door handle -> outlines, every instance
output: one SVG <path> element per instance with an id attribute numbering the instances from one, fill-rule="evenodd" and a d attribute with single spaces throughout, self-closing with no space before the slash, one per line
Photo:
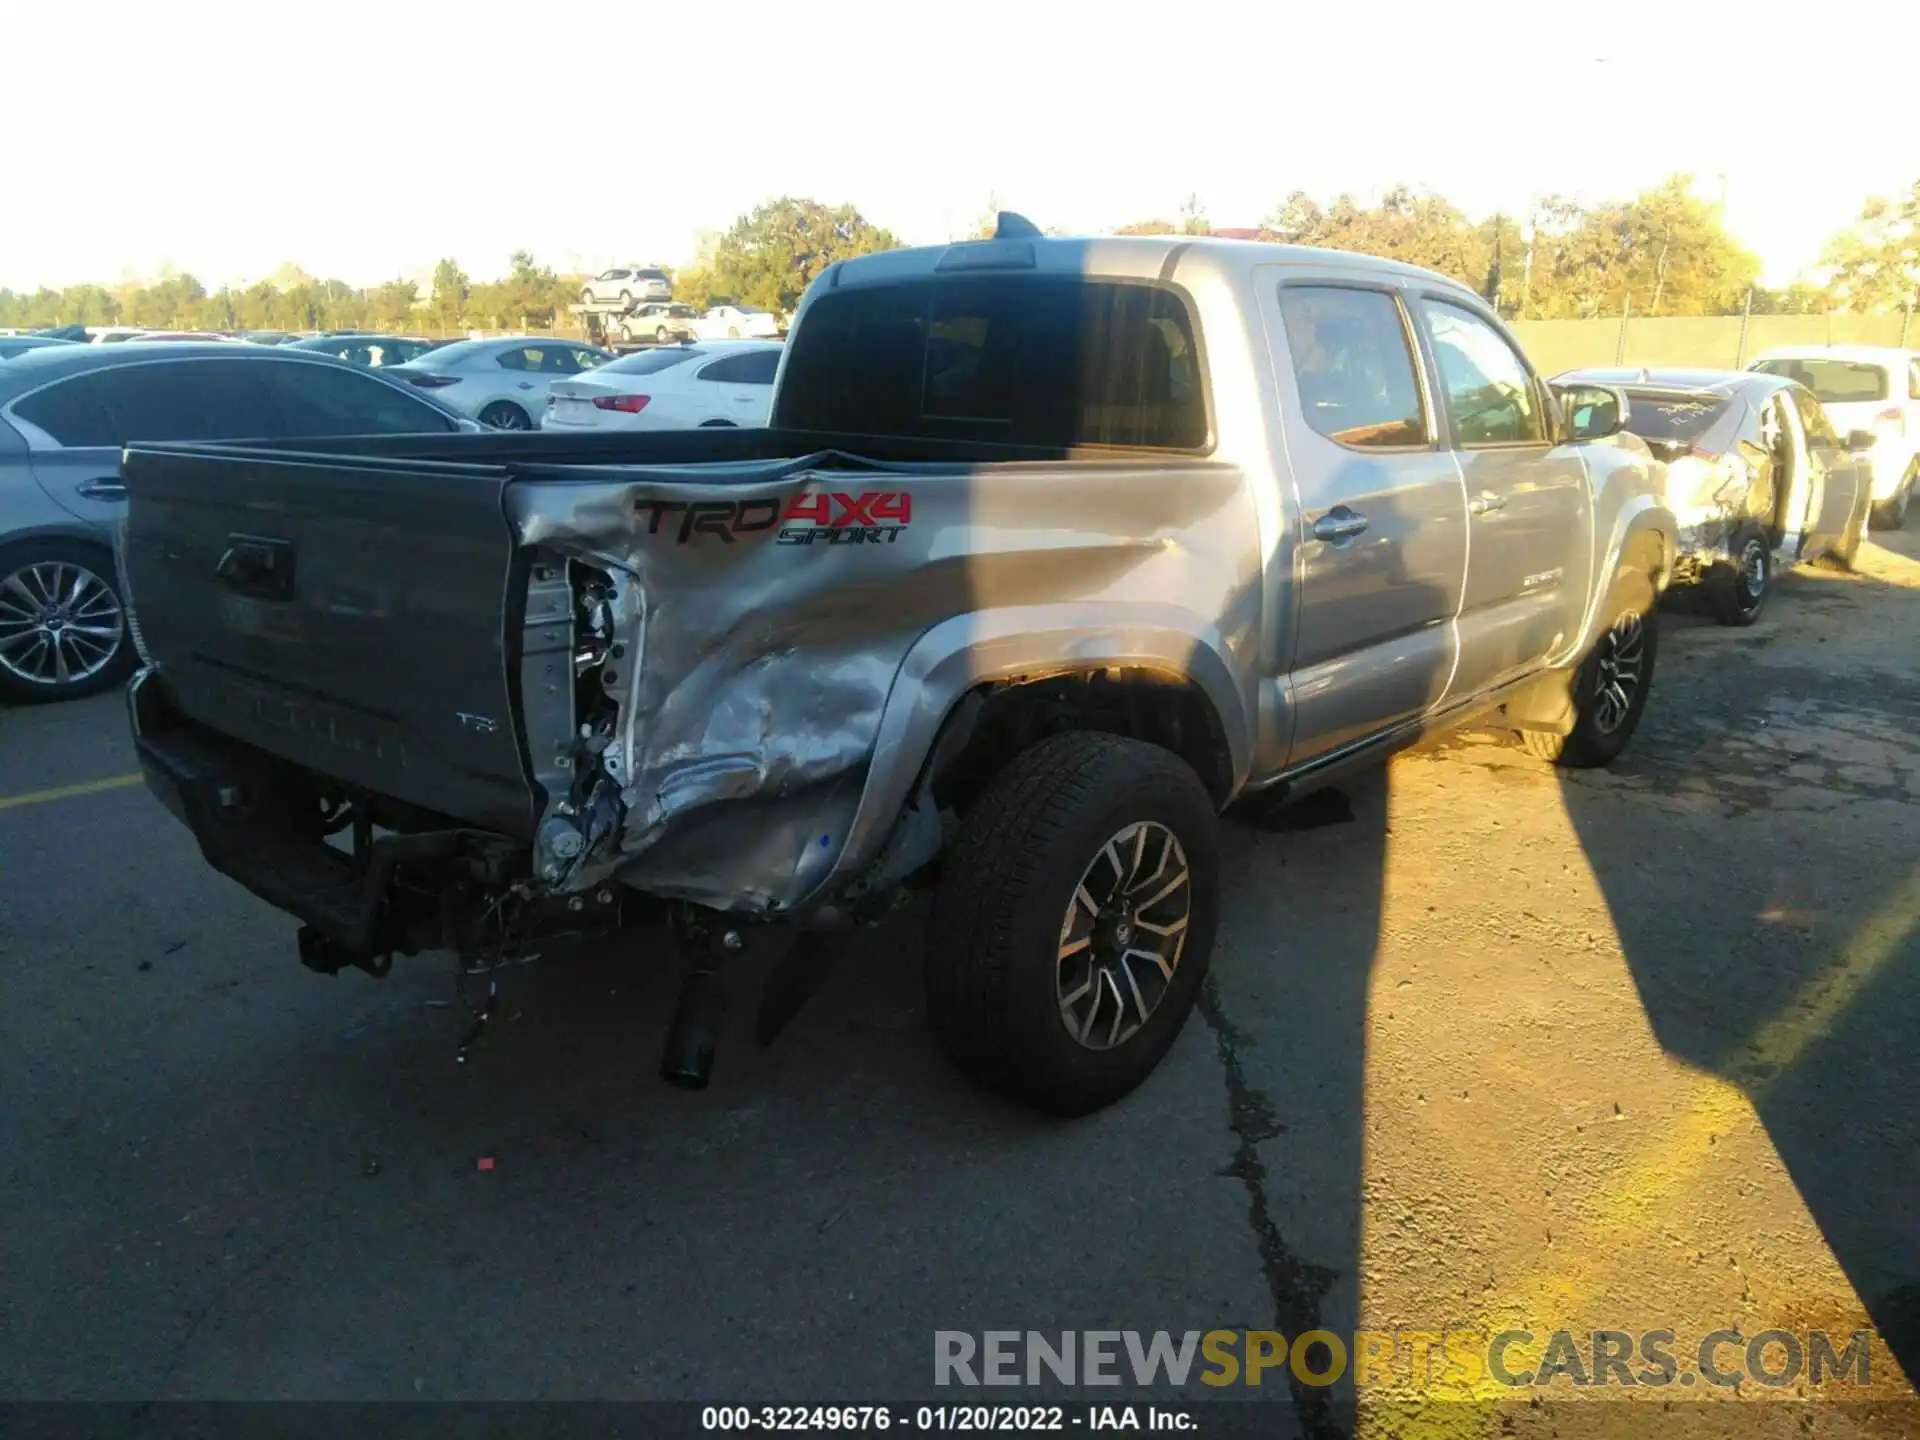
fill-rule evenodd
<path id="1" fill-rule="evenodd" d="M 118 480 L 102 478 L 88 481 L 76 487 L 76 493 L 85 498 L 97 501 L 120 501 L 126 498 L 125 486 Z"/>
<path id="2" fill-rule="evenodd" d="M 1481 515 L 1506 508 L 1506 497 L 1489 492 L 1485 492 L 1469 501 L 1469 512 L 1474 515 Z"/>
<path id="3" fill-rule="evenodd" d="M 522 390 L 529 390 L 534 388 L 532 382 L 518 382 L 518 388 Z"/>
<path id="4" fill-rule="evenodd" d="M 1367 518 L 1344 505 L 1339 505 L 1317 519 L 1313 527 L 1313 534 L 1317 539 L 1337 544 L 1349 540 L 1365 531 L 1370 523 Z"/>
<path id="5" fill-rule="evenodd" d="M 292 542 L 281 538 L 252 536 L 235 533 L 229 535 L 227 548 L 215 566 L 215 575 L 238 593 L 268 600 L 290 600 L 293 595 L 295 549 Z"/>

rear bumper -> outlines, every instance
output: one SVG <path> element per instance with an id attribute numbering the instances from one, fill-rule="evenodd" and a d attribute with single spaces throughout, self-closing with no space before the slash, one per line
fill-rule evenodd
<path id="1" fill-rule="evenodd" d="M 317 833 L 299 833 L 287 768 L 170 710 L 158 669 L 148 665 L 132 679 L 127 694 L 136 752 L 148 790 L 192 833 L 207 864 L 269 904 L 301 920 L 355 957 L 419 948 L 410 923 L 389 904 L 395 870 L 403 863 L 453 860 L 478 832 L 455 830 L 384 836 L 371 841 L 361 861 L 328 845 Z"/>

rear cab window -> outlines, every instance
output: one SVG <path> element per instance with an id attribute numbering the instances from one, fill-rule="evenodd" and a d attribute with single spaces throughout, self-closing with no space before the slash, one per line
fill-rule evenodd
<path id="1" fill-rule="evenodd" d="M 1108 446 L 1203 453 L 1211 448 L 1211 424 L 1194 320 L 1186 300 L 1169 286 L 1074 276 L 968 275 L 832 291 L 815 299 L 793 341 L 777 402 L 776 426 L 800 430 L 1057 447 Z"/>

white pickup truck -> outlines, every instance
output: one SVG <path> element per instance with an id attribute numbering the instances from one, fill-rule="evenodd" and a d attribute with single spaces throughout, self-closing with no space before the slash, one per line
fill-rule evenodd
<path id="1" fill-rule="evenodd" d="M 145 666 L 130 690 L 139 753 L 154 792 L 191 828 L 211 864 L 301 920 L 300 955 L 313 968 L 386 970 L 393 954 L 451 948 L 486 966 L 559 932 L 666 909 L 692 955 L 662 1071 L 678 1084 L 705 1084 L 727 959 L 749 924 L 784 923 L 811 937 L 879 914 L 916 886 L 934 890 L 925 983 L 933 1025 L 964 1070 L 1045 1110 L 1078 1113 L 1116 1100 L 1152 1071 L 1196 1003 L 1220 903 L 1215 815 L 1238 796 L 1302 794 L 1442 727 L 1493 721 L 1561 764 L 1604 765 L 1624 748 L 1648 698 L 1658 632 L 1647 618 L 1673 564 L 1674 528 L 1652 460 L 1612 444 L 1622 399 L 1597 386 L 1562 406 L 1480 298 L 1441 275 L 1346 253 L 1184 237 L 1056 240 L 1009 216 L 995 239 L 869 256 L 832 266 L 802 300 L 765 430 L 365 438 L 272 448 L 133 445 L 123 463 L 131 510 L 120 548 Z"/>

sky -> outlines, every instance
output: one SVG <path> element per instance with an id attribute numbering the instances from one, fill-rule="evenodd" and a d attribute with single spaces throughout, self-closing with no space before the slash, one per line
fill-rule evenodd
<path id="1" fill-rule="evenodd" d="M 1539 195 L 1620 199 L 1687 171 L 1776 285 L 1804 272 L 1870 194 L 1895 195 L 1920 178 L 1920 2 L 1857 0 L 1839 12 L 1728 0 L 1614 0 L 1588 6 L 1354 1 L 1332 5 L 965 0 L 844 0 L 808 6 L 745 0 L 591 6 L 343 0 L 0 1 L 10 156 L 0 192 L 0 286 L 16 289 L 149 278 L 170 266 L 215 287 L 267 278 L 286 264 L 359 285 L 426 276 L 447 255 L 477 280 L 499 276 L 517 247 L 565 273 L 632 260 L 678 263 L 760 200 L 786 194 L 853 205 L 912 244 L 956 239 L 995 201 L 1046 226 L 1079 232 L 1176 214 L 1189 193 L 1219 226 L 1256 225 L 1292 191 L 1370 198 L 1398 182 L 1442 193 L 1472 215 L 1524 215 Z"/>

